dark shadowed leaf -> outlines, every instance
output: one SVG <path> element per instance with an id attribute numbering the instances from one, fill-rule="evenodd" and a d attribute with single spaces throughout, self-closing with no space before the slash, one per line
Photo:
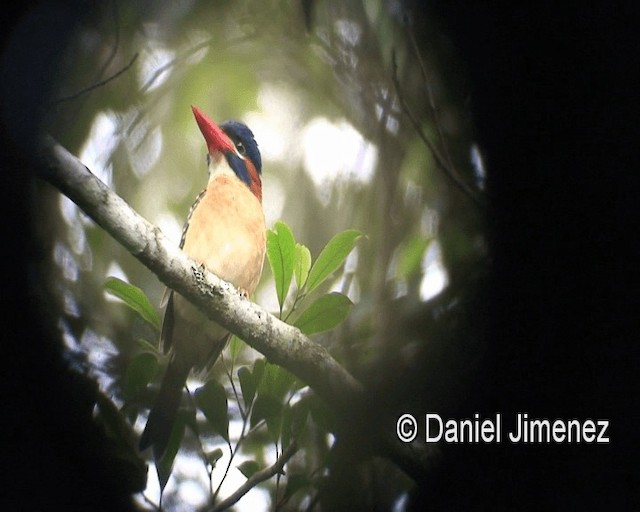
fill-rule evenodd
<path id="1" fill-rule="evenodd" d="M 185 431 L 186 420 L 182 414 L 178 414 L 172 430 L 166 450 L 160 461 L 156 461 L 156 466 L 161 492 L 163 491 L 171 474 L 173 463 L 183 439 Z"/>
<path id="2" fill-rule="evenodd" d="M 254 474 L 261 468 L 256 461 L 252 460 L 247 460 L 237 466 L 240 471 L 246 478 L 250 478 Z"/>
<path id="3" fill-rule="evenodd" d="M 121 483 L 133 492 L 139 492 L 145 489 L 147 477 L 147 465 L 137 449 L 136 435 L 133 430 L 131 423 L 126 420 L 122 413 L 112 401 L 100 391 L 96 397 L 97 412 L 96 419 L 106 430 L 109 440 L 105 447 L 108 456 L 115 466 L 125 470 L 121 476 Z"/>
<path id="4" fill-rule="evenodd" d="M 275 419 L 279 417 L 282 409 L 282 404 L 279 400 L 272 396 L 259 394 L 254 403 L 251 416 L 250 423 L 253 428 L 260 420 L 264 420 L 273 425 Z"/>
<path id="5" fill-rule="evenodd" d="M 292 417 L 291 422 L 291 431 L 294 436 L 298 436 L 306 429 L 308 414 L 309 416 L 309 406 L 307 400 L 300 400 L 294 404 L 291 409 L 291 413 Z"/>
<path id="6" fill-rule="evenodd" d="M 254 361 L 252 373 L 254 378 L 255 386 L 258 387 L 263 377 L 266 363 L 266 359 L 262 358 Z"/>
<path id="7" fill-rule="evenodd" d="M 223 386 L 215 380 L 209 380 L 205 385 L 197 389 L 194 394 L 197 407 L 203 412 L 209 423 L 214 431 L 222 436 L 227 442 L 229 441 L 228 428 L 229 424 L 228 413 L 228 406 L 226 392 Z"/>
<path id="8" fill-rule="evenodd" d="M 283 412 L 281 441 L 283 446 L 288 446 L 294 439 L 301 445 L 305 444 L 309 439 L 307 435 L 307 428 L 309 413 L 309 405 L 308 403 L 309 397 L 305 396 L 292 405 L 286 404 Z"/>
<path id="9" fill-rule="evenodd" d="M 353 304 L 346 296 L 337 292 L 333 292 L 329 294 L 321 296 L 308 307 L 293 324 L 297 327 L 304 333 L 309 335 L 330 330 L 342 322 L 348 315 Z"/>
<path id="10" fill-rule="evenodd" d="M 106 292 L 120 299 L 133 310 L 141 316 L 141 318 L 157 329 L 160 327 L 160 321 L 156 311 L 147 297 L 141 289 L 116 277 L 109 277 L 104 283 L 104 287 Z"/>
<path id="11" fill-rule="evenodd" d="M 239 368 L 237 372 L 244 401 L 245 407 L 249 407 L 254 398 L 256 389 L 256 385 L 254 377 L 252 373 L 248 367 L 244 366 Z"/>
<path id="12" fill-rule="evenodd" d="M 282 429 L 281 438 L 282 446 L 287 446 L 291 443 L 292 439 L 299 440 L 304 431 L 307 423 L 308 411 L 308 406 L 305 400 L 300 400 L 293 405 L 285 404 L 282 413 Z"/>
<path id="13" fill-rule="evenodd" d="M 126 371 L 124 383 L 124 392 L 127 397 L 134 398 L 144 391 L 147 385 L 157 373 L 159 366 L 158 361 L 155 355 L 149 352 L 143 352 L 132 359 Z"/>
<path id="14" fill-rule="evenodd" d="M 331 432 L 335 431 L 336 421 L 335 415 L 325 402 L 316 395 L 310 395 L 307 400 L 305 400 L 309 409 L 311 416 L 317 427 L 326 432 Z"/>

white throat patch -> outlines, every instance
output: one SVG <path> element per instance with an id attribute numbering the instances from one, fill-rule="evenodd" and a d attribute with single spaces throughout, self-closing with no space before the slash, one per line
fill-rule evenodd
<path id="1" fill-rule="evenodd" d="M 231 167 L 222 153 L 218 153 L 217 155 L 209 155 L 208 160 L 208 166 L 209 182 L 216 177 L 221 176 L 237 177 L 235 173 Z"/>

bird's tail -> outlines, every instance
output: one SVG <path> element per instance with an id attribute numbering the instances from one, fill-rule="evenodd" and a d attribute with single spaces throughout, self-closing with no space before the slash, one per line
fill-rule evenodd
<path id="1" fill-rule="evenodd" d="M 182 395 L 183 388 L 190 370 L 190 366 L 174 356 L 170 361 L 163 379 L 155 404 L 151 410 L 143 433 L 139 445 L 141 451 L 153 445 L 154 460 L 158 460 L 164 455 L 176 418 Z"/>

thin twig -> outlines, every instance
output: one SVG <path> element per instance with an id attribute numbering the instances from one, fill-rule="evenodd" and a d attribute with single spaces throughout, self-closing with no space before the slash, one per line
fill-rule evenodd
<path id="1" fill-rule="evenodd" d="M 215 38 L 210 38 L 188 48 L 173 58 L 157 68 L 140 88 L 140 92 L 143 93 L 147 92 L 148 90 L 158 78 L 161 74 L 176 64 L 176 63 L 183 62 L 192 55 L 203 49 L 213 45 Z M 251 39 L 255 38 L 255 34 L 243 34 L 243 35 L 229 40 L 225 42 L 225 48 L 228 48 L 236 44 L 251 40 Z"/>
<path id="2" fill-rule="evenodd" d="M 96 80 L 104 75 L 103 74 L 108 68 L 117 54 L 120 46 L 120 33 L 119 14 L 116 1 L 112 0 L 114 28 L 114 41 L 112 46 L 110 55 L 109 56 L 101 67 L 97 75 Z"/>
<path id="3" fill-rule="evenodd" d="M 160 508 L 159 504 L 157 504 L 143 492 L 141 495 L 144 501 L 149 505 L 155 510 L 160 510 Z"/>
<path id="4" fill-rule="evenodd" d="M 418 134 L 432 154 L 437 165 L 459 190 L 471 198 L 477 205 L 481 206 L 481 203 L 475 192 L 460 178 L 452 170 L 445 159 L 427 136 L 420 123 L 413 114 L 402 92 L 397 73 L 397 63 L 395 49 L 392 53 L 392 81 L 396 90 L 401 105 L 404 112 L 410 120 Z"/>
<path id="5" fill-rule="evenodd" d="M 299 449 L 295 440 L 280 456 L 273 465 L 255 473 L 241 486 L 232 494 L 224 500 L 219 503 L 214 507 L 213 511 L 221 511 L 227 509 L 236 503 L 248 492 L 254 487 L 260 483 L 272 477 L 277 474 L 282 472 L 285 465 Z"/>
<path id="6" fill-rule="evenodd" d="M 226 361 L 223 357 L 221 357 L 225 372 L 228 378 L 235 398 L 242 418 L 244 420 L 246 415 L 243 407 L 241 403 L 240 396 L 237 390 L 233 377 L 233 373 L 232 369 L 227 368 Z"/>
<path id="7" fill-rule="evenodd" d="M 278 508 L 278 502 L 277 498 L 279 494 L 279 490 L 281 477 L 283 473 L 284 472 L 280 471 L 276 473 L 276 482 L 274 495 L 274 499 L 272 504 L 273 512 L 277 512 Z M 275 445 L 275 449 L 277 460 L 282 454 L 278 455 L 278 444 L 276 441 Z"/>
<path id="8" fill-rule="evenodd" d="M 130 62 L 114 74 L 109 77 L 105 79 L 95 83 L 90 86 L 79 91 L 71 95 L 64 97 L 57 99 L 59 100 L 54 101 L 52 105 L 58 105 L 64 102 L 73 100 L 94 90 L 105 85 L 110 82 L 116 79 L 132 67 L 138 57 L 138 53 L 135 53 Z"/>
<path id="9" fill-rule="evenodd" d="M 247 409 L 247 415 L 243 418 L 242 429 L 239 438 L 234 447 L 232 447 L 230 441 L 227 442 L 230 450 L 230 458 L 224 473 L 213 495 L 213 499 L 214 503 L 224 482 L 228 475 L 232 462 L 245 439 L 264 424 L 265 420 L 261 420 L 255 425 L 249 431 L 245 433 L 250 416 L 249 415 L 250 409 Z M 252 400 L 251 406 L 253 404 Z"/>
<path id="10" fill-rule="evenodd" d="M 228 446 L 230 451 L 230 457 L 225 470 L 224 474 L 217 487 L 213 495 L 214 502 L 219 493 L 223 483 L 228 475 L 231 465 L 236 453 L 239 448 L 240 441 L 236 443 L 235 450 L 232 446 L 230 441 L 227 441 Z M 244 424 L 243 429 L 244 431 Z M 213 472 L 212 475 L 213 477 Z"/>
<path id="11" fill-rule="evenodd" d="M 438 110 L 436 107 L 426 68 L 425 63 L 416 40 L 415 35 L 411 27 L 411 24 L 407 24 L 409 37 L 415 54 L 419 64 L 423 80 L 428 102 L 437 131 L 441 146 L 450 168 L 453 174 L 458 175 L 450 155 L 440 120 Z"/>

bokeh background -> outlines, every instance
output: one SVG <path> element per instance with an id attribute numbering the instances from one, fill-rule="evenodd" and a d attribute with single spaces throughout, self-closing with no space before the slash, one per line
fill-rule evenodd
<path id="1" fill-rule="evenodd" d="M 632 7 L 576 7 L 522 3 L 506 6 L 474 2 L 326 1 L 268 2 L 44 2 L 20 5 L 18 23 L 2 34 L 3 181 L 9 220 L 2 227 L 24 252 L 8 250 L 3 290 L 5 370 L 2 391 L 7 398 L 8 456 L 14 467 L 8 498 L 39 506 L 57 502 L 67 509 L 130 509 L 155 503 L 153 467 L 141 482 L 138 468 L 111 456 L 90 415 L 99 392 L 119 404 L 123 372 L 139 337 L 152 335 L 122 304 L 106 296 L 102 284 L 108 275 L 120 276 L 143 289 L 157 305 L 163 292 L 160 282 L 49 185 L 31 177 L 37 135 L 46 130 L 176 243 L 188 208 L 205 181 L 204 146 L 189 109 L 195 103 L 214 120 L 240 119 L 252 127 L 263 155 L 265 211 L 269 225 L 283 219 L 315 256 L 335 232 L 353 227 L 368 235 L 326 289 L 342 289 L 356 304 L 347 321 L 335 331 L 315 338 L 364 384 L 381 417 L 433 411 L 455 419 L 500 412 L 508 419 L 523 411 L 542 418 L 609 418 L 612 442 L 605 446 L 565 445 L 526 446 L 488 445 L 439 446 L 417 482 L 386 459 L 364 457 L 355 440 L 319 439 L 331 456 L 323 492 L 294 499 L 291 507 L 320 506 L 327 510 L 531 510 L 604 507 L 630 511 L 640 506 L 637 464 L 630 453 L 638 440 L 633 420 L 637 405 L 637 316 L 635 295 L 638 169 L 637 87 L 629 80 L 638 34 Z M 166 508 L 187 510 L 206 506 L 206 479 L 192 467 L 186 450 L 166 491 Z M 276 310 L 271 273 L 267 266 L 255 300 L 268 309 Z M 245 498 L 251 511 L 270 507 L 269 483 Z M 464 187 L 459 187 L 439 165 L 424 139 L 434 144 Z M 128 494 L 148 484 L 149 501 Z"/>
<path id="2" fill-rule="evenodd" d="M 328 2 L 316 3 L 250 2 L 108 2 L 79 19 L 56 65 L 59 77 L 45 107 L 44 128 L 149 221 L 159 226 L 177 245 L 188 208 L 206 182 L 205 147 L 189 106 L 195 104 L 216 120 L 241 119 L 253 130 L 263 157 L 264 206 L 269 228 L 279 219 L 289 224 L 298 241 L 308 246 L 315 257 L 332 235 L 351 227 L 367 235 L 326 289 L 345 292 L 356 305 L 347 322 L 334 332 L 317 338 L 355 375 L 386 393 L 389 402 L 411 393 L 411 382 L 400 391 L 397 374 L 418 374 L 425 338 L 399 334 L 410 318 L 441 315 L 461 302 L 459 290 L 436 304 L 435 300 L 446 288 L 469 287 L 469 274 L 482 270 L 486 255 L 481 206 L 456 188 L 434 162 L 433 155 L 408 118 L 393 82 L 395 72 L 406 107 L 441 153 L 479 196 L 483 185 L 480 152 L 472 137 L 464 68 L 450 43 L 432 20 L 418 26 L 409 8 L 398 2 Z M 72 203 L 45 183 L 37 183 L 31 199 L 39 207 L 32 226 L 37 236 L 39 299 L 48 305 L 68 355 L 120 406 L 124 367 L 139 350 L 137 338 L 156 339 L 119 301 L 107 297 L 101 284 L 111 275 L 141 287 L 158 306 L 165 287 Z M 179 457 L 163 503 L 181 509 L 205 504 L 209 485 L 204 465 L 192 453 Z M 255 300 L 274 313 L 277 307 L 271 270 L 267 266 Z M 268 494 L 255 490 L 242 502 L 253 511 L 269 505 Z M 147 496 L 157 503 L 159 495 L 152 469 Z M 245 479 L 238 472 L 221 494 L 229 493 Z M 385 498 L 373 497 L 373 502 L 397 499 L 404 482 Z M 431 44 L 417 43 L 426 34 Z"/>

